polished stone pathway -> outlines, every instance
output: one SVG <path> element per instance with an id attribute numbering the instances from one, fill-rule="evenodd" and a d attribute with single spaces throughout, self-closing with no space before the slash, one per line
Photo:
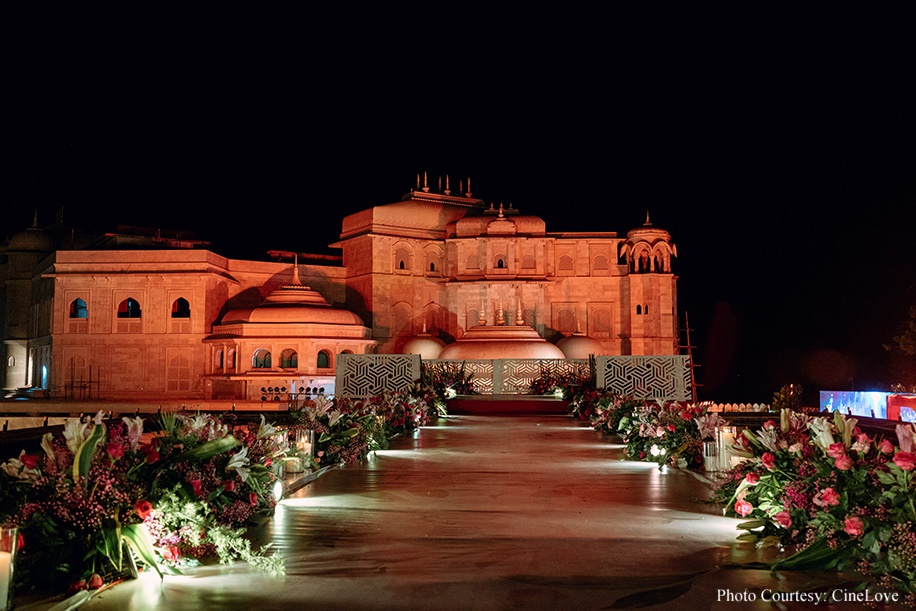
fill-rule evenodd
<path id="1" fill-rule="evenodd" d="M 398 439 L 390 450 L 378 452 L 365 463 L 331 471 L 282 503 L 261 534 L 287 558 L 287 576 L 275 579 L 249 574 L 243 566 L 206 568 L 190 576 L 158 578 L 148 574 L 99 594 L 80 608 L 88 610 L 317 609 L 501 610 L 506 609 L 778 609 L 760 600 L 768 589 L 794 592 L 806 584 L 824 583 L 827 591 L 845 585 L 838 578 L 717 568 L 743 553 L 734 544 L 736 520 L 723 518 L 716 508 L 697 501 L 709 495 L 709 488 L 688 472 L 660 470 L 653 464 L 619 460 L 621 452 L 602 435 L 565 416 L 469 416 L 447 418 L 409 438 Z M 734 601 L 745 590 L 756 594 L 757 603 Z M 786 609 L 827 608 L 789 604 Z M 857 604 L 830 608 L 862 608 Z"/>

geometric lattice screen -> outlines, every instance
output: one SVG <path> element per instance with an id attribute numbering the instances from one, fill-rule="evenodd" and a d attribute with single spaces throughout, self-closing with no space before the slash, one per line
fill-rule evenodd
<path id="1" fill-rule="evenodd" d="M 384 391 L 399 391 L 409 387 L 421 377 L 420 355 L 383 355 L 361 354 L 339 354 L 337 360 L 335 396 L 361 398 L 368 397 Z"/>
<path id="2" fill-rule="evenodd" d="M 611 390 L 614 394 L 632 395 L 636 398 L 660 402 L 692 400 L 692 391 L 690 383 L 690 364 L 688 356 L 679 355 L 669 356 L 596 356 L 597 386 Z"/>

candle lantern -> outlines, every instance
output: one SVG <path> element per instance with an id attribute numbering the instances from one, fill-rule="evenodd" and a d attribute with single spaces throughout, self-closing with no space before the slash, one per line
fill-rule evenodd
<path id="1" fill-rule="evenodd" d="M 6 611 L 13 608 L 12 603 L 12 595 L 13 573 L 18 545 L 18 532 L 17 528 L 0 528 L 0 610 Z"/>

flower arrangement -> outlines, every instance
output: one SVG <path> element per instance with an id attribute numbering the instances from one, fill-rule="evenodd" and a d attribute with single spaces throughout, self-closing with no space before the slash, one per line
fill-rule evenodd
<path id="1" fill-rule="evenodd" d="M 221 419 L 202 415 L 162 414 L 159 432 L 144 435 L 144 421 L 138 417 L 105 422 L 101 411 L 92 419 L 69 419 L 61 435 L 46 434 L 41 441 L 42 454 L 22 454 L 0 466 L 0 517 L 7 525 L 18 527 L 26 542 L 17 567 L 17 582 L 62 588 L 75 583 L 100 585 L 105 576 L 120 575 L 129 559 L 125 553 L 125 543 L 148 565 L 158 571 L 182 557 L 200 556 L 220 549 L 212 540 L 217 527 L 222 528 L 220 540 L 241 539 L 241 525 L 256 514 L 272 512 L 270 462 L 286 451 L 275 430 L 262 419 L 260 426 L 235 428 Z M 153 519 L 168 526 L 174 500 L 197 505 L 209 521 L 200 524 L 203 537 L 162 528 L 147 530 Z M 233 559 L 230 554 L 220 554 L 224 562 Z M 270 566 L 279 567 L 279 560 Z"/>
<path id="2" fill-rule="evenodd" d="M 317 441 L 316 461 L 321 466 L 350 463 L 364 459 L 370 451 L 387 448 L 391 438 L 399 434 L 413 430 L 428 423 L 432 413 L 432 406 L 436 396 L 430 387 L 421 386 L 407 391 L 383 392 L 364 400 L 317 398 L 314 405 L 304 410 L 298 421 L 298 426 L 306 430 L 314 431 Z"/>
<path id="3" fill-rule="evenodd" d="M 725 514 L 748 519 L 739 526 L 744 532 L 739 539 L 796 551 L 773 568 L 850 569 L 874 578 L 882 586 L 908 592 L 909 604 L 916 604 L 916 486 L 913 472 L 916 467 L 913 425 L 901 424 L 896 427 L 898 446 L 887 439 L 869 437 L 858 428 L 856 419 L 834 413 L 834 418 L 812 417 L 783 408 L 779 422 L 769 421 L 758 431 L 743 431 L 735 450 L 746 459 L 717 490 L 715 499 L 726 504 Z"/>
<path id="4" fill-rule="evenodd" d="M 422 362 L 421 377 L 418 389 L 423 389 L 422 392 L 431 392 L 435 398 L 433 402 L 439 411 L 439 415 L 443 416 L 447 415 L 445 407 L 447 399 L 460 395 L 470 395 L 475 394 L 472 379 L 474 374 L 467 370 L 466 363 L 429 362 Z"/>

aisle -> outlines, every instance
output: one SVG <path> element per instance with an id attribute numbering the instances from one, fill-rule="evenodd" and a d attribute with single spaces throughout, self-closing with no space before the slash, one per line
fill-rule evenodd
<path id="1" fill-rule="evenodd" d="M 803 584 L 810 576 L 790 576 L 789 583 L 764 571 L 717 570 L 717 561 L 730 559 L 736 520 L 720 517 L 715 508 L 695 501 L 709 491 L 688 472 L 659 470 L 654 464 L 620 461 L 620 451 L 599 434 L 564 416 L 456 416 L 420 431 L 416 437 L 399 439 L 391 450 L 376 453 L 367 463 L 332 471 L 282 503 L 263 533 L 287 559 L 287 576 L 277 580 L 248 574 L 243 567 L 204 569 L 192 577 L 145 578 L 120 585 L 90 601 L 83 609 L 168 609 L 172 611 L 210 609 L 383 609 L 454 610 L 647 608 L 660 609 L 769 609 L 769 604 L 750 605 L 722 600 L 721 589 L 739 593 L 748 585 L 759 588 L 791 587 L 791 579 Z"/>

